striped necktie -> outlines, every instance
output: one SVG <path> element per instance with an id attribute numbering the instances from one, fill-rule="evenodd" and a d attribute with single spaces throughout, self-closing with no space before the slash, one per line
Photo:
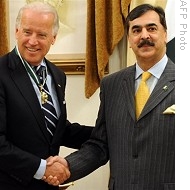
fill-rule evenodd
<path id="1" fill-rule="evenodd" d="M 42 103 L 42 108 L 44 113 L 46 124 L 46 126 L 51 138 L 52 138 L 55 131 L 56 125 L 58 120 L 55 108 L 53 104 L 53 102 L 50 94 L 46 82 L 43 87 L 43 91 L 48 95 L 48 98 L 46 102 L 44 103 Z M 44 66 L 40 66 L 40 68 L 36 70 L 36 73 L 39 79 L 41 84 L 43 84 L 46 79 L 47 75 L 46 71 L 46 67 Z"/>
<path id="2" fill-rule="evenodd" d="M 142 78 L 141 81 L 139 85 L 139 87 L 136 93 L 135 99 L 136 103 L 136 118 L 138 118 L 146 103 L 150 95 L 149 89 L 146 83 L 147 80 L 151 77 L 151 73 L 147 72 L 145 72 L 142 74 Z"/>

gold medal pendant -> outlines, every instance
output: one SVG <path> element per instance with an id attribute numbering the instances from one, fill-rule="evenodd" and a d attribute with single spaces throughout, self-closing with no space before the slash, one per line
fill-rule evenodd
<path id="1" fill-rule="evenodd" d="M 43 86 L 42 85 L 38 86 L 40 87 L 41 98 L 42 104 L 47 103 L 48 99 L 48 94 L 47 93 L 43 91 Z"/>
<path id="2" fill-rule="evenodd" d="M 48 94 L 43 91 L 41 91 L 41 98 L 42 104 L 46 103 L 48 100 Z"/>

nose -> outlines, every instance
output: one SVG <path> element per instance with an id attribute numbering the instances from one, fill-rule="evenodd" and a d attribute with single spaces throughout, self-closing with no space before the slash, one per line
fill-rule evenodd
<path id="1" fill-rule="evenodd" d="M 143 28 L 141 34 L 141 39 L 149 39 L 150 37 L 149 33 L 146 28 Z"/>
<path id="2" fill-rule="evenodd" d="M 28 42 L 29 42 L 30 45 L 37 45 L 38 43 L 38 41 L 36 35 L 31 35 Z"/>

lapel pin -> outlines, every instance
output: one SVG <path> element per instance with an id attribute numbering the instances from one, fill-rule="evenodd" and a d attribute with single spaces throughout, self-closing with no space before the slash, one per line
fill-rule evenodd
<path id="1" fill-rule="evenodd" d="M 59 85 L 58 83 L 58 87 L 61 87 L 60 83 Z"/>
<path id="2" fill-rule="evenodd" d="M 166 91 L 168 88 L 168 86 L 164 86 L 163 89 L 164 90 Z"/>

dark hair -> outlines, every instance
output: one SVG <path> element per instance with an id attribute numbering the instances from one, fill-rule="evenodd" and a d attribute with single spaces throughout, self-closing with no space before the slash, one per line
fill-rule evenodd
<path id="1" fill-rule="evenodd" d="M 151 11 L 155 11 L 159 16 L 160 20 L 160 22 L 165 29 L 166 30 L 167 30 L 167 26 L 165 17 L 165 13 L 163 8 L 158 6 L 153 6 L 149 4 L 142 4 L 138 6 L 133 9 L 128 15 L 125 22 L 125 29 L 128 36 L 129 28 L 129 21 L 131 21 L 141 16 L 147 12 L 153 10 Z"/>

